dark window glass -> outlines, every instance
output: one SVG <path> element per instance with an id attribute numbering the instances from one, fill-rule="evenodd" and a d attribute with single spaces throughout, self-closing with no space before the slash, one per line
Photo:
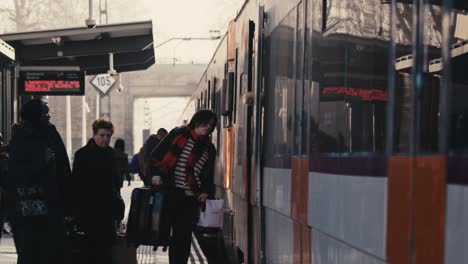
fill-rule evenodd
<path id="1" fill-rule="evenodd" d="M 312 15 L 309 19 L 307 70 L 307 87 L 309 116 L 308 117 L 308 144 L 312 153 L 375 152 L 380 152 L 384 150 L 387 91 L 387 79 L 388 65 L 387 60 L 390 41 L 389 37 L 390 27 L 390 6 L 379 1 L 365 0 L 326 1 L 326 6 L 322 6 L 323 0 L 310 0 L 309 10 Z"/>
<path id="2" fill-rule="evenodd" d="M 233 103 L 233 123 L 236 123 L 237 117 L 237 112 L 238 106 L 237 108 L 238 100 L 238 60 L 238 50 L 236 47 L 236 51 L 235 70 L 234 82 Z"/>
<path id="3" fill-rule="evenodd" d="M 211 100 L 210 104 L 211 104 L 210 108 L 213 110 L 217 109 L 216 108 L 216 102 L 217 98 L 216 94 L 217 86 L 216 88 L 217 84 L 217 80 L 215 77 L 213 80 L 213 85 L 211 95 Z"/>
<path id="4" fill-rule="evenodd" d="M 4 92 L 5 94 L 5 89 L 3 83 L 3 76 L 2 65 L 0 62 L 0 133 L 5 134 L 5 128 L 6 128 L 4 123 L 5 118 L 4 116 L 6 112 L 5 110 L 6 104 L 5 97 Z"/>
<path id="5" fill-rule="evenodd" d="M 462 1 L 454 1 L 455 7 L 461 8 L 453 11 L 453 20 L 451 20 L 451 25 L 454 30 L 449 43 L 450 47 L 451 58 L 449 64 L 451 73 L 449 79 L 452 90 L 452 95 L 449 101 L 450 111 L 451 114 L 449 120 L 450 124 L 449 135 L 449 144 L 451 152 L 466 153 L 468 149 L 468 77 L 467 73 L 468 65 L 468 18 L 466 14 L 468 11 L 468 3 L 463 6 Z"/>
<path id="6" fill-rule="evenodd" d="M 423 6 L 424 15 L 413 19 L 413 11 L 415 7 L 411 4 L 400 3 L 396 5 L 395 24 L 396 36 L 394 40 L 396 51 L 394 82 L 395 95 L 393 145 L 393 151 L 397 153 L 409 153 L 412 146 L 416 152 L 434 152 L 438 149 L 440 85 L 441 68 L 439 63 L 441 55 L 442 24 L 442 14 L 440 5 L 427 4 Z M 416 28 L 420 28 L 421 36 L 416 36 Z M 410 137 L 413 132 L 415 137 Z"/>
<path id="7" fill-rule="evenodd" d="M 211 105 L 211 96 L 212 98 L 211 89 L 211 83 L 212 82 L 208 81 L 208 85 L 206 95 L 206 103 L 205 108 L 209 108 L 213 107 Z"/>
<path id="8" fill-rule="evenodd" d="M 318 152 L 318 147 L 319 143 L 318 136 L 319 97 L 320 79 L 320 68 L 319 59 L 320 49 L 319 44 L 322 28 L 322 6 L 323 0 L 309 0 L 307 3 L 307 8 L 305 54 L 305 66 L 304 97 L 304 108 L 306 124 L 303 127 L 303 146 L 308 146 L 308 151 L 311 156 Z"/>
<path id="9" fill-rule="evenodd" d="M 295 43 L 296 27 L 297 19 L 296 15 L 297 11 L 294 8 L 274 29 L 266 43 L 268 51 L 267 78 L 268 83 L 266 91 L 267 95 L 266 118 L 266 128 L 265 132 L 266 142 L 266 155 L 281 155 L 293 153 L 293 144 L 294 140 L 293 127 L 295 108 L 294 104 L 295 96 L 294 92 L 295 84 L 294 76 L 295 60 Z"/>
<path id="10" fill-rule="evenodd" d="M 304 4 L 301 0 L 297 7 L 297 21 L 296 30 L 295 73 L 295 82 L 294 95 L 295 99 L 294 104 L 294 117 L 293 115 L 294 128 L 293 132 L 294 139 L 293 154 L 299 154 L 303 153 L 303 145 L 301 144 L 302 140 L 302 127 L 304 126 L 303 117 L 303 110 L 304 102 L 303 104 L 304 93 L 303 89 L 304 75 L 304 33 L 305 29 L 304 12 Z"/>

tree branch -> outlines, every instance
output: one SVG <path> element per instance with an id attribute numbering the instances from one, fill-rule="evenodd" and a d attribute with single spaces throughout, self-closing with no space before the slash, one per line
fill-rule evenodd
<path id="1" fill-rule="evenodd" d="M 14 10 L 5 8 L 1 8 L 0 11 L 0 13 L 6 13 L 8 14 L 8 18 L 14 21 L 16 20 L 16 12 L 15 14 Z"/>

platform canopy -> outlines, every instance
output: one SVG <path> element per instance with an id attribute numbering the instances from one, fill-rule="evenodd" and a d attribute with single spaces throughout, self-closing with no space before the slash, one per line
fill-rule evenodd
<path id="1" fill-rule="evenodd" d="M 15 52 L 14 48 L 2 40 L 0 38 L 0 62 L 5 61 L 14 61 L 15 59 Z"/>
<path id="2" fill-rule="evenodd" d="M 146 69 L 155 63 L 155 58 L 153 44 L 153 29 L 151 21 L 129 23 L 100 25 L 92 29 L 84 27 L 8 34 L 0 35 L 1 39 L 13 46 L 16 52 L 16 60 L 23 66 L 80 66 L 89 75 L 105 73 L 109 70 L 109 54 L 113 52 L 114 69 L 118 72 L 126 72 Z"/>

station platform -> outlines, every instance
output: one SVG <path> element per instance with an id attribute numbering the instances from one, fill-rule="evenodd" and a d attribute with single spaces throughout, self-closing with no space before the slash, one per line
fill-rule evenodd
<path id="1" fill-rule="evenodd" d="M 153 246 L 140 246 L 137 250 L 137 258 L 138 264 L 169 264 L 168 255 L 168 251 L 164 252 L 160 249 L 153 251 Z M 17 258 L 16 251 L 12 237 L 8 235 L 4 235 L 0 242 L 0 264 L 17 264 Z M 191 264 L 207 264 L 208 262 L 199 245 L 194 235 L 193 237 L 192 244 L 192 248 L 188 263 Z M 142 183 L 137 181 L 132 183 L 130 186 L 124 186 L 121 191 L 121 195 L 125 202 L 127 211 L 125 215 L 128 216 L 128 212 L 130 205 L 130 201 L 131 193 L 134 188 L 140 187 Z"/>

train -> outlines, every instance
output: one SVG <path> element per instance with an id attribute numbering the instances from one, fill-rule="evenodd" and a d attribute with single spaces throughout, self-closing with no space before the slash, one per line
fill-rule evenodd
<path id="1" fill-rule="evenodd" d="M 223 248 L 232 263 L 282 263 L 345 264 L 389 263 L 396 264 L 468 263 L 468 255 L 465 248 L 468 243 L 468 133 L 468 80 L 466 72 L 468 61 L 468 2 L 451 0 L 248 0 L 233 19 L 192 95 L 186 110 L 186 115 L 200 109 L 211 109 L 220 115 L 220 120 L 212 138 L 217 150 L 215 181 L 217 198 L 224 198 Z"/>

